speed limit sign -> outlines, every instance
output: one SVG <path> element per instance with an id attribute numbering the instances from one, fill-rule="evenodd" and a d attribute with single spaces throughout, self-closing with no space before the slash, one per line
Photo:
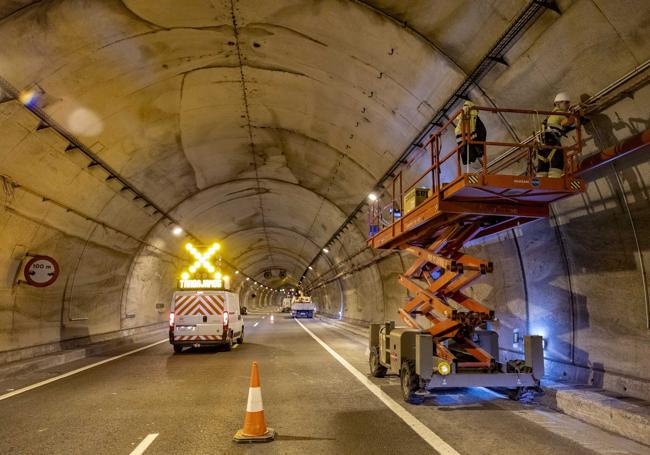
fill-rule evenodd
<path id="1" fill-rule="evenodd" d="M 52 257 L 39 255 L 31 258 L 26 265 L 24 271 L 24 275 L 27 282 L 29 284 L 36 287 L 45 287 L 54 283 L 59 275 L 59 265 Z"/>

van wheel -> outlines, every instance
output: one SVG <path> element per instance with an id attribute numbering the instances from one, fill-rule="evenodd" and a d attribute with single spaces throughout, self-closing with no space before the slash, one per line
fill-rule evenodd
<path id="1" fill-rule="evenodd" d="M 231 351 L 231 350 L 233 346 L 232 332 L 231 332 L 226 341 L 224 348 L 225 351 Z"/>
<path id="2" fill-rule="evenodd" d="M 240 337 L 236 340 L 238 344 L 243 344 L 244 340 L 244 329 L 243 326 L 240 335 Z"/>
<path id="3" fill-rule="evenodd" d="M 179 354 L 182 352 L 183 347 L 181 345 L 175 344 L 173 346 L 174 353 Z"/>

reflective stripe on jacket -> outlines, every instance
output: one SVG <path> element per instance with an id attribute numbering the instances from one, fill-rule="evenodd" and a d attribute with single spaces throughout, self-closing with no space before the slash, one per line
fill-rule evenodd
<path id="1" fill-rule="evenodd" d="M 474 110 L 470 110 L 468 115 L 469 119 L 469 131 L 471 140 L 475 140 L 477 136 L 477 125 L 478 111 Z M 456 140 L 458 144 L 462 143 L 462 130 L 463 118 L 461 118 L 455 128 Z M 465 117 L 467 114 L 465 110 L 464 115 Z"/>

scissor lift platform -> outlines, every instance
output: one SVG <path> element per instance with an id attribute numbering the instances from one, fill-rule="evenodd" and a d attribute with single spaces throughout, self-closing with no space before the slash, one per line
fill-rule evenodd
<path id="1" fill-rule="evenodd" d="M 561 199 L 585 191 L 585 182 L 578 178 L 539 178 L 528 176 L 481 174 L 462 174 L 451 182 L 443 186 L 439 194 L 434 194 L 414 209 L 396 220 L 368 239 L 368 246 L 379 249 L 395 249 L 406 244 L 423 244 L 430 243 L 450 224 L 483 218 L 484 222 L 474 239 L 489 235 L 542 218 L 547 218 L 549 214 L 549 204 Z"/>
<path id="2" fill-rule="evenodd" d="M 371 325 L 369 362 L 372 375 L 380 378 L 388 371 L 399 373 L 404 397 L 408 402 L 439 388 L 480 386 L 513 388 L 518 391 L 538 385 L 544 370 L 542 337 L 529 334 L 524 337 L 525 360 L 499 363 L 498 333 L 487 329 L 487 323 L 494 319 L 494 312 L 461 291 L 479 277 L 493 271 L 493 263 L 467 255 L 462 249 L 467 242 L 503 231 L 548 216 L 550 203 L 585 191 L 585 182 L 574 175 L 580 145 L 579 118 L 575 117 L 577 138 L 574 145 L 556 148 L 564 157 L 564 174 L 558 178 L 536 177 L 533 159 L 538 150 L 550 146 L 540 141 L 542 134 L 525 143 L 471 140 L 469 109 L 459 111 L 431 137 L 425 146 L 430 152 L 430 166 L 404 190 L 401 170 L 393 177 L 391 201 L 383 206 L 379 199 L 370 206 L 370 234 L 367 242 L 372 248 L 405 250 L 415 255 L 415 260 L 399 278 L 399 282 L 408 292 L 409 299 L 398 312 L 406 327 L 395 327 L 394 321 Z M 469 165 L 461 165 L 461 154 L 477 145 L 482 149 L 482 170 L 469 172 Z M 460 124 L 459 145 L 446 153 L 442 152 L 445 131 L 454 128 L 456 118 Z M 495 167 L 487 163 L 489 146 L 511 147 L 508 160 L 499 159 Z M 538 116 L 559 113 L 474 107 L 477 111 L 517 113 Z M 419 189 L 424 200 L 411 197 L 408 211 L 404 212 L 406 193 L 414 196 Z M 442 179 L 442 166 L 457 172 L 448 182 Z M 514 172 L 513 165 L 524 160 L 526 172 Z M 430 188 L 417 186 L 426 178 Z"/>

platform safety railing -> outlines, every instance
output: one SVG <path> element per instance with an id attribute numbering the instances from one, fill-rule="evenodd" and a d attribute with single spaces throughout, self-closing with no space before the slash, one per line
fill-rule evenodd
<path id="1" fill-rule="evenodd" d="M 421 151 L 403 165 L 401 170 L 395 173 L 391 182 L 390 201 L 384 203 L 380 197 L 370 205 L 368 222 L 369 226 L 369 238 L 374 236 L 389 226 L 395 231 L 395 224 L 403 215 L 404 197 L 426 178 L 431 182 L 428 198 L 437 198 L 463 174 L 494 175 L 514 175 L 508 169 L 524 161 L 526 170 L 515 174 L 535 177 L 537 152 L 544 149 L 553 148 L 562 153 L 564 158 L 564 166 L 562 179 L 567 179 L 578 170 L 578 156 L 581 151 L 582 143 L 580 117 L 577 113 L 569 112 L 472 106 L 458 110 L 430 136 L 426 143 L 421 145 Z M 533 126 L 533 140 L 522 142 L 488 140 L 491 131 L 487 130 L 486 141 L 475 140 L 471 139 L 470 120 L 472 111 L 477 112 L 480 119 L 482 113 L 489 115 L 504 114 L 530 116 Z M 568 145 L 545 144 L 543 120 L 551 115 L 565 116 L 573 119 L 574 133 L 569 139 L 574 141 Z M 483 153 L 479 159 L 481 166 L 480 170 L 470 169 L 468 158 L 466 166 L 462 164 L 462 154 L 466 153 L 469 159 L 469 149 L 470 145 L 479 145 Z M 404 167 L 409 168 L 428 158 L 429 166 L 404 188 Z M 452 177 L 442 180 L 442 170 L 445 163 L 454 163 L 446 168 L 452 170 Z M 490 159 L 507 152 L 509 157 L 489 165 Z M 456 147 L 443 147 L 446 135 L 447 142 L 455 141 Z M 460 141 L 456 141 L 455 128 L 460 123 Z"/>

